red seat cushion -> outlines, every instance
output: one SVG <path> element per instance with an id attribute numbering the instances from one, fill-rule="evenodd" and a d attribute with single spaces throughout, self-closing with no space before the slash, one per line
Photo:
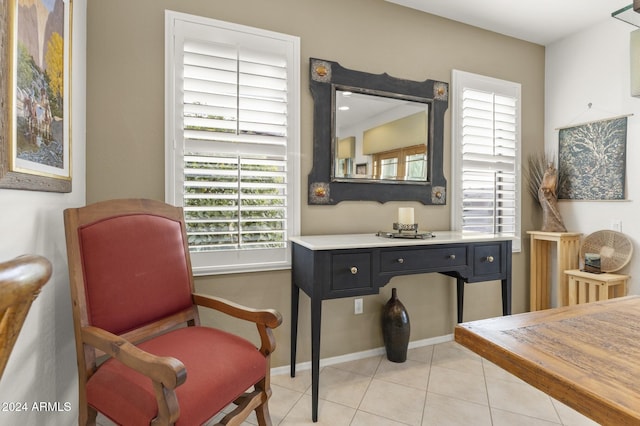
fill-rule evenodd
<path id="1" fill-rule="evenodd" d="M 187 376 L 186 380 L 176 391 L 181 412 L 177 425 L 201 425 L 226 406 L 263 377 L 266 371 L 266 359 L 251 342 L 217 329 L 202 327 L 189 327 L 173 331 L 138 345 L 141 349 L 159 356 L 171 356 L 181 361 L 186 366 Z M 151 380 L 125 366 L 113 358 L 103 364 L 87 383 L 87 393 L 88 403 L 113 421 L 123 425 L 147 425 L 157 414 L 157 406 Z"/>

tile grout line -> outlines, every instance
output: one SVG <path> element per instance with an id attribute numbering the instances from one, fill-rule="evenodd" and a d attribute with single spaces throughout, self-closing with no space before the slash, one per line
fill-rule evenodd
<path id="1" fill-rule="evenodd" d="M 484 384 L 485 388 L 485 392 L 487 400 L 487 405 L 489 412 L 489 418 L 492 426 L 494 425 L 493 412 L 489 396 L 489 392 L 487 380 L 487 374 L 484 360 L 481 360 Z"/>

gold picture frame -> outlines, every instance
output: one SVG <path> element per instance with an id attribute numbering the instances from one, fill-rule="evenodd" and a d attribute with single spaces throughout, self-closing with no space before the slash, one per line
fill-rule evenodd
<path id="1" fill-rule="evenodd" d="M 72 0 L 9 0 L 0 4 L 0 69 L 8 71 L 0 81 L 0 188 L 58 192 L 71 192 L 72 185 L 71 162 L 71 101 L 70 78 L 71 68 Z"/>

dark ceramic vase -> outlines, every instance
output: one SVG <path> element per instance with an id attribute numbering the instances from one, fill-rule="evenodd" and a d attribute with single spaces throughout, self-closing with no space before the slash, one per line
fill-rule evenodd
<path id="1" fill-rule="evenodd" d="M 389 361 L 401 363 L 406 361 L 410 332 L 410 322 L 408 312 L 397 296 L 396 288 L 393 288 L 391 297 L 383 308 L 382 315 L 382 327 L 383 335 L 387 357 Z"/>

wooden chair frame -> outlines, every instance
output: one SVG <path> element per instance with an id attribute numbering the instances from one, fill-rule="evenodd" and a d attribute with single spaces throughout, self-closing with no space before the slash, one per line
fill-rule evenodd
<path id="1" fill-rule="evenodd" d="M 271 425 L 267 399 L 271 396 L 270 379 L 270 355 L 275 348 L 275 340 L 272 330 L 281 324 L 283 318 L 277 311 L 269 309 L 260 310 L 248 308 L 221 298 L 194 293 L 193 274 L 189 274 L 193 303 L 190 308 L 156 322 L 123 334 L 117 335 L 90 325 L 87 314 L 85 289 L 80 250 L 78 228 L 111 217 L 134 214 L 149 214 L 170 218 L 181 224 L 184 247 L 190 272 L 191 268 L 183 210 L 158 201 L 141 199 L 123 199 L 97 203 L 81 208 L 66 209 L 64 213 L 73 314 L 79 374 L 79 424 L 95 424 L 97 411 L 88 405 L 86 397 L 86 382 L 98 368 L 97 360 L 102 356 L 107 355 L 148 377 L 152 380 L 158 407 L 158 416 L 153 420 L 152 425 L 170 425 L 177 421 L 180 411 L 175 391 L 186 379 L 186 369 L 180 360 L 169 357 L 159 357 L 139 349 L 134 344 L 186 324 L 190 326 L 200 325 L 198 306 L 213 309 L 239 319 L 255 323 L 261 342 L 259 350 L 266 359 L 266 370 L 264 378 L 254 385 L 254 390 L 243 394 L 233 402 L 238 406 L 220 421 L 220 425 L 239 425 L 255 410 L 259 425 Z"/>
<path id="2" fill-rule="evenodd" d="M 45 257 L 34 255 L 24 255 L 0 264 L 0 376 L 1 378 L 11 353 L 31 306 L 43 287 L 48 281 L 52 273 L 52 265 Z"/>

